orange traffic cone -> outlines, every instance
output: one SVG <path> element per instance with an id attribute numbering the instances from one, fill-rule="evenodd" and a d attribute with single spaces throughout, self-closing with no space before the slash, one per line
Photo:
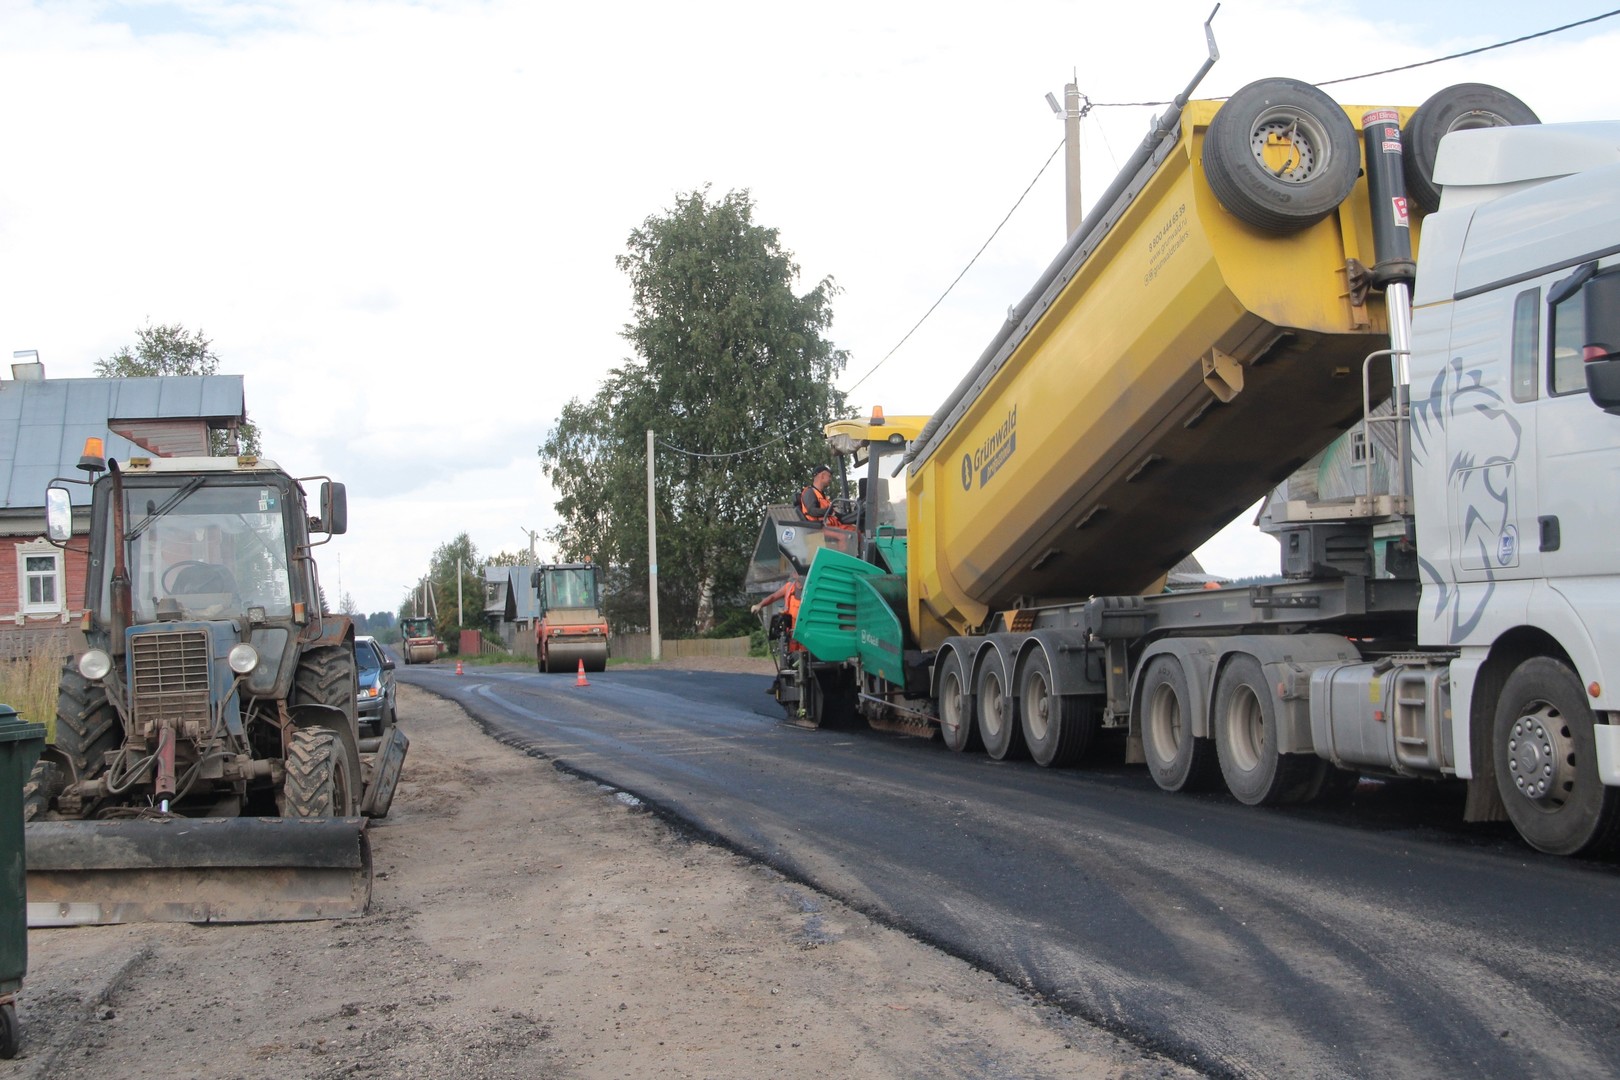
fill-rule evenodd
<path id="1" fill-rule="evenodd" d="M 585 667 L 582 659 L 580 659 L 578 665 L 578 671 L 575 686 L 586 686 L 590 685 L 586 677 Z"/>
<path id="2" fill-rule="evenodd" d="M 458 676 L 463 675 L 463 662 L 458 658 L 456 665 L 455 674 Z"/>

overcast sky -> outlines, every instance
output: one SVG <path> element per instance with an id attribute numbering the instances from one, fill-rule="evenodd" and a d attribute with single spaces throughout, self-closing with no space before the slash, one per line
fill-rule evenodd
<path id="1" fill-rule="evenodd" d="M 334 604 L 347 592 L 362 611 L 395 610 L 438 546 L 465 529 L 482 553 L 521 549 L 556 523 L 535 451 L 566 399 L 592 394 L 607 370 L 630 356 L 619 332 L 629 315 L 629 282 L 613 264 L 631 229 L 697 187 L 751 190 L 760 223 L 775 227 L 802 267 L 801 292 L 828 274 L 841 285 L 831 337 L 854 358 L 840 385 L 851 388 L 903 338 L 1014 205 L 1063 136 L 1043 97 L 1072 78 L 1095 103 L 1168 99 L 1199 67 L 1211 0 L 969 4 L 828 0 L 811 6 L 717 1 L 591 4 L 270 0 L 157 3 L 0 1 L 0 350 L 37 350 L 50 378 L 86 377 L 149 320 L 205 331 L 228 373 L 240 373 L 268 455 L 297 475 L 329 474 L 349 485 L 351 532 L 320 551 L 323 582 Z M 1213 24 L 1222 55 L 1199 96 L 1224 95 L 1261 76 L 1320 82 L 1471 49 L 1603 13 L 1610 3 L 1445 2 L 1404 5 L 1228 0 Z M 964 280 L 909 341 L 853 391 L 856 409 L 932 413 L 1064 241 L 1061 155 Z M 1517 93 L 1547 121 L 1620 118 L 1620 18 L 1474 57 L 1328 88 L 1341 102 L 1409 105 L 1456 81 L 1488 81 Z M 1157 109 L 1097 108 L 1082 126 L 1086 198 L 1100 194 Z M 1215 573 L 1274 573 L 1276 544 L 1240 527 L 1200 552 Z"/>

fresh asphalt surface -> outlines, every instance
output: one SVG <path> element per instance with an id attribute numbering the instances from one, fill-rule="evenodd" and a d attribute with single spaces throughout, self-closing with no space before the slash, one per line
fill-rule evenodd
<path id="1" fill-rule="evenodd" d="M 1431 785 L 1363 784 L 1348 804 L 1281 811 L 1247 809 L 1224 795 L 1172 795 L 1157 791 L 1143 768 L 1122 766 L 1117 743 L 1078 769 L 1055 770 L 948 752 L 940 743 L 864 730 L 809 731 L 786 725 L 761 676 L 617 666 L 576 687 L 576 676 L 472 667 L 461 677 L 444 663 L 398 668 L 399 679 L 456 700 L 495 736 L 645 800 L 660 812 L 1131 1040 L 1216 1077 L 1591 1077 L 1620 1075 L 1620 863 L 1545 858 L 1522 846 L 1505 826 L 1462 826 L 1458 793 Z"/>

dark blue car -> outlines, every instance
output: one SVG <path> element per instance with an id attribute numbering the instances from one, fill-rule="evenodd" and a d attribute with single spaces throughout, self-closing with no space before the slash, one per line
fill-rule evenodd
<path id="1" fill-rule="evenodd" d="M 382 735 L 395 723 L 396 689 L 393 660 L 373 638 L 368 636 L 356 636 L 355 651 L 358 680 L 358 719 L 363 729 L 368 728 L 371 734 Z"/>

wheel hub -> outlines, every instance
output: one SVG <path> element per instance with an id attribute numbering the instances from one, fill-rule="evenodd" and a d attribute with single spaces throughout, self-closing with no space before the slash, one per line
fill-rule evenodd
<path id="1" fill-rule="evenodd" d="M 1031 678 L 1025 707 L 1030 721 L 1030 729 L 1037 739 L 1044 739 L 1048 733 L 1050 700 L 1044 680 L 1036 676 Z"/>
<path id="2" fill-rule="evenodd" d="M 1319 160 L 1319 148 L 1325 147 L 1325 137 L 1310 117 L 1273 111 L 1259 118 L 1251 132 L 1251 147 L 1257 161 L 1275 178 L 1287 183 L 1303 183 L 1312 179 L 1327 162 Z"/>
<path id="3" fill-rule="evenodd" d="M 1570 781 L 1570 749 L 1561 724 L 1549 708 L 1544 707 L 1536 713 L 1520 717 L 1511 728 L 1508 741 L 1508 769 L 1518 790 L 1527 797 L 1538 802 L 1550 799 L 1566 790 Z"/>

